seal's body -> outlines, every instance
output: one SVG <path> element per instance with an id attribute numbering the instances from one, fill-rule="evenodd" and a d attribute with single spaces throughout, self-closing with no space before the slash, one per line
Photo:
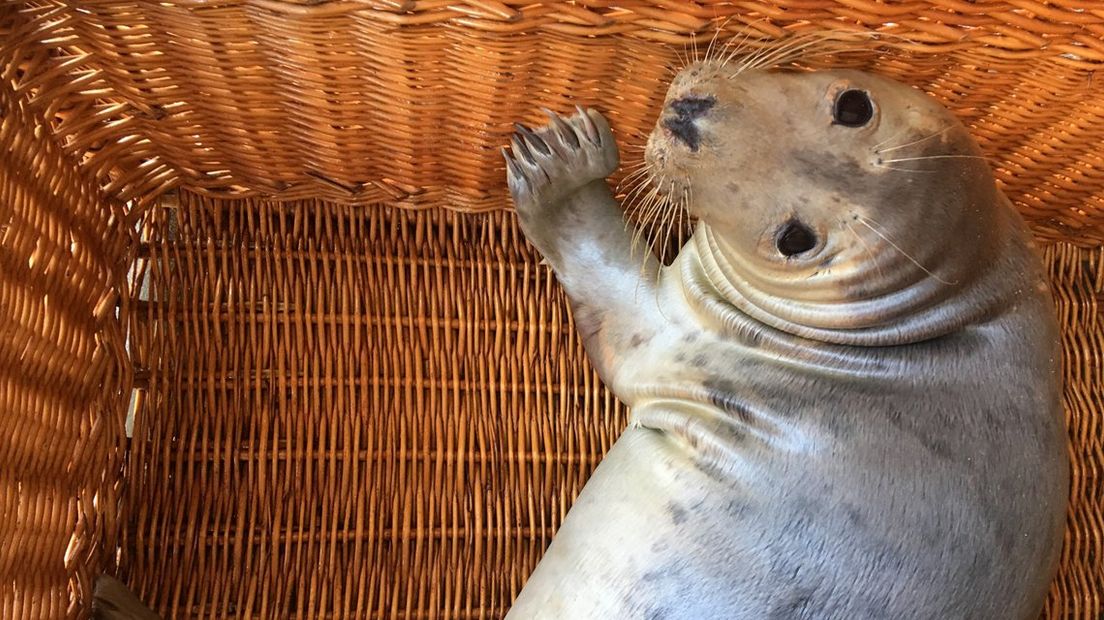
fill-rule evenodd
<path id="1" fill-rule="evenodd" d="M 648 151 L 649 164 L 661 183 L 693 197 L 688 206 L 701 222 L 671 267 L 632 257 L 630 237 L 604 178 L 618 165 L 612 135 L 600 115 L 588 110 L 537 133 L 522 128 L 506 163 L 523 230 L 551 264 L 568 294 L 591 361 L 612 391 L 633 409 L 630 426 L 596 469 L 511 611 L 509 618 L 1033 618 L 1040 611 L 1060 550 L 1067 486 L 1064 428 L 1061 419 L 1056 325 L 1045 282 L 1021 220 L 999 192 L 964 129 L 923 93 L 857 72 L 732 74 L 708 63 L 691 66 L 676 79 Z"/>

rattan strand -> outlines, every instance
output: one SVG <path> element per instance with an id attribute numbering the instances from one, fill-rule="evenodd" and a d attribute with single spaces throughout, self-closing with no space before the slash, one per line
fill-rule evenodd
<path id="1" fill-rule="evenodd" d="M 372 0 L 365 2 L 207 1 L 165 2 L 39 0 L 2 7 L 0 56 L 22 95 L 49 118 L 62 143 L 118 198 L 144 203 L 169 188 L 187 187 L 212 196 L 262 195 L 294 200 L 317 197 L 360 205 L 383 201 L 413 208 L 447 207 L 474 212 L 508 207 L 498 146 L 506 143 L 513 122 L 540 119 L 540 105 L 564 112 L 577 102 L 608 113 L 632 164 L 655 118 L 671 66 L 705 48 L 714 35 L 765 44 L 795 33 L 837 28 L 885 33 L 868 51 L 814 62 L 878 70 L 933 93 L 969 123 L 992 161 L 1002 184 L 1041 237 L 1087 245 L 1104 243 L 1104 162 L 1097 146 L 1104 141 L 1104 88 L 1094 74 L 1104 62 L 1104 14 L 1085 0 L 1041 3 L 1027 0 L 978 3 L 944 0 L 880 3 L 850 0 L 717 3 L 664 0 L 549 2 L 480 0 Z"/>
<path id="2" fill-rule="evenodd" d="M 290 203 L 257 200 L 229 201 L 185 194 L 172 227 L 165 211 L 154 211 L 152 229 L 178 231 L 154 240 L 147 255 L 151 300 L 133 314 L 137 365 L 150 368 L 134 453 L 131 504 L 138 511 L 127 566 L 137 587 L 171 617 L 250 616 L 441 618 L 498 617 L 519 589 L 581 486 L 624 422 L 624 411 L 601 387 L 585 360 L 561 293 L 520 236 L 511 216 L 368 209 L 309 201 Z M 1101 539 L 1104 394 L 1104 329 L 1094 297 L 1104 254 L 1064 245 L 1048 248 L 1047 260 L 1059 299 L 1067 373 L 1067 401 L 1076 482 L 1062 572 L 1048 606 L 1048 618 L 1096 618 L 1102 611 Z"/>
<path id="3" fill-rule="evenodd" d="M 492 0 L 336 2 L 96 2 L 0 4 L 0 427 L 0 583 L 0 618 L 86 617 L 92 576 L 113 568 L 118 526 L 125 523 L 120 570 L 154 605 L 179 617 L 499 617 L 624 418 L 583 362 L 560 294 L 505 214 L 461 215 L 447 211 L 496 211 L 506 205 L 496 152 L 514 120 L 538 120 L 538 105 L 596 104 L 612 117 L 630 165 L 651 123 L 670 65 L 731 14 L 724 31 L 739 34 L 749 23 L 769 41 L 793 31 L 841 27 L 880 28 L 911 37 L 895 51 L 827 59 L 826 64 L 873 68 L 916 84 L 940 97 L 966 120 L 996 162 L 997 176 L 1042 238 L 1092 247 L 1104 241 L 1101 163 L 1101 13 L 1088 2 L 871 2 L 810 0 L 722 5 L 664 0 L 530 4 Z M 1047 250 L 1062 319 L 1075 484 L 1063 568 L 1048 606 L 1048 618 L 1099 618 L 1104 611 L 1104 422 L 1104 331 L 1099 304 L 1104 294 L 1104 253 L 1063 244 Z M 131 386 L 138 386 L 138 443 L 122 477 L 123 419 Z M 133 257 L 150 273 L 155 299 L 130 303 L 124 277 Z M 188 188 L 176 230 L 164 209 L 145 210 L 177 188 Z M 142 217 L 149 243 L 138 246 L 130 226 Z"/>
<path id="4" fill-rule="evenodd" d="M 124 208 L 102 196 L 94 183 L 82 178 L 53 142 L 36 133 L 36 122 L 5 81 L 0 84 L 0 394 L 0 618 L 57 618 L 78 615 L 90 600 L 92 580 L 112 559 L 118 531 L 124 419 L 130 391 L 132 367 L 126 355 L 118 301 L 126 289 L 126 252 L 131 240 L 119 226 Z"/>

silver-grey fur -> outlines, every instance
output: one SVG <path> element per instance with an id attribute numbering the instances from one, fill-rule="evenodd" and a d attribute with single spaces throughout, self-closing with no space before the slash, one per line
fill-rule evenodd
<path id="1" fill-rule="evenodd" d="M 648 151 L 654 173 L 687 186 L 699 227 L 670 267 L 633 254 L 631 235 L 605 179 L 619 164 L 612 134 L 601 114 L 586 110 L 536 131 L 521 128 L 505 160 L 522 230 L 552 266 L 567 293 L 589 357 L 612 392 L 632 408 L 631 423 L 592 476 L 508 616 L 512 618 L 767 619 L 771 618 L 1030 619 L 1039 614 L 1060 551 L 1068 484 L 1054 311 L 1039 264 L 1021 220 L 999 192 L 964 128 L 921 92 L 858 72 L 725 74 L 726 67 L 699 65 L 684 70 L 672 87 L 665 111 L 688 97 L 715 97 L 716 106 L 694 123 L 696 150 L 660 122 Z M 846 132 L 824 121 L 822 96 L 841 84 L 880 96 L 878 125 L 866 135 Z M 779 260 L 769 245 L 779 225 L 794 216 L 811 223 L 821 245 L 806 258 Z M 909 162 L 888 165 L 886 138 L 919 145 Z"/>

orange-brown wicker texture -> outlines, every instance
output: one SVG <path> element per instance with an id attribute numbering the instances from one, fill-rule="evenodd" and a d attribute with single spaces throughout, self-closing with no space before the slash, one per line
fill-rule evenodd
<path id="1" fill-rule="evenodd" d="M 1104 10 L 1095 2 L 793 0 L 778 2 L 424 0 L 310 1 L 270 0 L 42 1 L 0 4 L 0 492 L 0 618 L 85 617 L 94 575 L 114 570 L 170 617 L 260 617 L 496 618 L 502 616 L 589 473 L 618 433 L 625 415 L 587 366 L 556 282 L 522 239 L 509 212 L 498 151 L 515 120 L 537 120 L 540 106 L 594 105 L 609 115 L 631 166 L 658 110 L 670 67 L 721 32 L 764 43 L 798 32 L 843 29 L 891 32 L 862 51 L 810 61 L 869 68 L 933 92 L 966 121 L 991 157 L 999 180 L 1043 241 L 1061 316 L 1074 482 L 1063 566 L 1045 612 L 1048 618 L 1099 619 L 1104 612 L 1104 253 L 1104 77 Z M 132 442 L 123 433 L 131 395 L 136 416 Z"/>

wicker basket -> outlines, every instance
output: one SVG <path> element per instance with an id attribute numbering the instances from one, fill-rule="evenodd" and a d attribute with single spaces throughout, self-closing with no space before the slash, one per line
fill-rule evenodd
<path id="1" fill-rule="evenodd" d="M 87 617 L 92 580 L 102 571 L 119 575 L 168 618 L 498 618 L 508 608 L 584 481 L 625 422 L 624 412 L 588 368 L 559 288 L 520 235 L 508 207 L 499 154 L 513 123 L 582 102 L 607 112 L 632 165 L 680 55 L 739 34 L 754 46 L 799 32 L 830 28 L 891 33 L 863 50 L 808 61 L 873 69 L 924 88 L 962 116 L 992 158 L 999 181 L 1043 241 L 1064 329 L 1066 399 L 1074 477 L 1066 546 L 1046 617 L 1096 619 L 1104 616 L 1104 149 L 1104 12 L 1090 0 L 972 2 L 965 0 L 788 0 L 778 3 L 671 0 L 173 0 L 43 0 L 0 7 L 0 618 Z"/>

